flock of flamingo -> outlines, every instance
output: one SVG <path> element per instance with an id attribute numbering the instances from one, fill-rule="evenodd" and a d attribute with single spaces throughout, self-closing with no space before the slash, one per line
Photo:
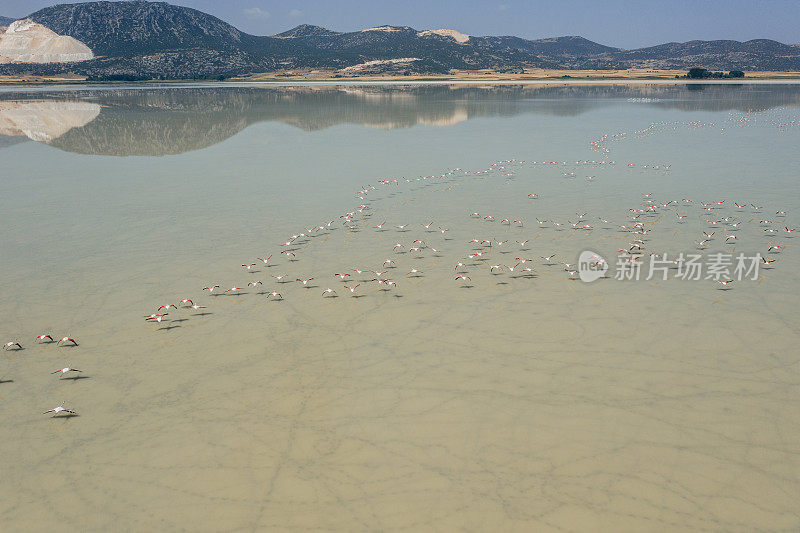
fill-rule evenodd
<path id="1" fill-rule="evenodd" d="M 614 223 L 604 216 L 590 216 L 588 212 L 578 212 L 559 221 L 534 217 L 531 223 L 519 214 L 508 216 L 467 210 L 455 233 L 447 225 L 429 218 L 412 224 L 405 220 L 388 221 L 375 206 L 383 191 L 394 187 L 435 182 L 451 184 L 459 180 L 495 178 L 513 179 L 523 167 L 557 169 L 563 178 L 574 180 L 577 173 L 589 168 L 602 170 L 618 168 L 615 161 L 528 161 L 511 159 L 494 162 L 486 170 L 471 172 L 456 168 L 442 174 L 415 178 L 381 179 L 354 192 L 359 205 L 335 218 L 304 228 L 288 237 L 278 248 L 276 261 L 271 253 L 240 264 L 248 278 L 225 289 L 215 282 L 202 287 L 202 294 L 215 297 L 223 294 L 242 295 L 252 291 L 270 301 L 299 297 L 292 285 L 304 294 L 319 286 L 311 282 L 331 281 L 316 297 L 335 298 L 341 293 L 355 299 L 366 296 L 364 289 L 371 285 L 378 292 L 397 291 L 403 279 L 424 279 L 429 272 L 417 261 L 427 256 L 452 260 L 435 262 L 437 270 L 447 270 L 455 285 L 464 288 L 472 288 L 476 274 L 492 278 L 506 274 L 515 279 L 534 280 L 541 274 L 559 274 L 569 280 L 580 279 L 575 262 L 559 261 L 574 256 L 574 252 L 541 248 L 531 256 L 532 244 L 546 231 L 611 235 L 626 242 L 617 250 L 622 264 L 640 262 L 648 257 L 665 257 L 665 250 L 653 248 L 652 233 L 666 227 L 668 234 L 677 226 L 696 219 L 703 228 L 694 243 L 696 250 L 707 250 L 718 241 L 724 251 L 736 246 L 740 229 L 751 228 L 752 234 L 763 238 L 763 266 L 771 269 L 789 244 L 775 242 L 776 237 L 792 238 L 798 229 L 787 224 L 787 211 L 779 209 L 767 218 L 764 206 L 720 200 L 696 202 L 686 198 L 656 201 L 651 193 L 643 194 L 639 204 L 629 208 Z M 375 233 L 385 241 L 385 248 L 375 250 L 374 269 L 351 264 L 350 269 L 325 272 L 301 272 L 304 254 L 316 238 L 341 230 L 343 234 Z M 208 306 L 195 303 L 197 296 L 158 305 L 154 312 L 143 316 L 146 322 L 161 325 L 170 322 L 170 313 L 204 313 Z M 41 334 L 33 338 L 36 343 L 78 347 L 78 342 L 70 336 L 56 338 L 51 334 Z M 592 143 L 593 148 L 606 155 L 608 142 L 625 138 L 623 134 L 602 137 Z M 640 165 L 628 163 L 623 167 L 668 173 L 672 165 Z M 544 194 L 530 192 L 526 196 L 530 211 L 535 213 L 540 202 L 546 201 Z M 482 234 L 460 242 L 460 249 L 454 250 L 454 233 L 462 234 L 467 230 Z M 78 416 L 62 403 L 43 414 Z M 3 344 L 6 352 L 24 351 L 22 340 L 11 340 Z M 270 270 L 280 265 L 284 270 L 261 279 L 254 279 L 259 267 Z M 60 378 L 82 370 L 67 366 L 53 371 Z M 732 287 L 734 279 L 714 279 L 725 291 Z M 513 231 L 515 238 L 496 238 L 497 233 Z M 647 135 L 662 124 L 656 123 L 638 134 Z M 589 175 L 586 180 L 593 183 L 597 176 Z M 595 255 L 597 264 L 606 260 Z M 268 280 L 275 286 L 264 289 Z"/>

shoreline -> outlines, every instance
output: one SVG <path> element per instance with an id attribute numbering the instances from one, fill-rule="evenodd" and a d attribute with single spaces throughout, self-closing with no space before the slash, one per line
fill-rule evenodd
<path id="1" fill-rule="evenodd" d="M 750 83 L 800 82 L 800 71 L 775 71 L 745 72 L 745 78 L 721 79 L 717 78 L 697 79 L 684 78 L 685 70 L 628 69 L 607 71 L 595 70 L 532 70 L 521 73 L 510 74 L 487 71 L 459 71 L 444 75 L 422 75 L 414 76 L 390 75 L 340 76 L 328 71 L 300 71 L 280 73 L 257 73 L 220 80 L 208 79 L 188 79 L 117 81 L 87 81 L 86 77 L 71 75 L 43 76 L 0 76 L 0 87 L 13 87 L 67 85 L 148 85 L 157 84 L 174 85 L 178 84 L 231 86 L 236 84 L 247 85 L 269 84 L 274 85 L 318 84 L 330 85 L 345 84 L 407 84 L 430 83 L 541 83 L 553 84 L 564 83 L 670 83 L 674 84 L 697 83 L 729 83 L 733 84 Z"/>
<path id="2" fill-rule="evenodd" d="M 527 79 L 515 80 L 497 79 L 475 80 L 453 79 L 417 79 L 405 80 L 389 79 L 285 80 L 244 81 L 236 80 L 224 81 L 202 80 L 97 81 L 44 81 L 6 82 L 0 79 L 0 92 L 9 92 L 19 90 L 43 90 L 52 89 L 75 90 L 106 87 L 113 87 L 129 89 L 158 87 L 163 88 L 222 88 L 315 86 L 398 86 L 421 85 L 647 85 L 791 85 L 800 84 L 800 78 L 782 79 L 763 78 L 761 79 L 727 80 L 674 80 L 652 79 L 607 79 L 533 80 Z"/>

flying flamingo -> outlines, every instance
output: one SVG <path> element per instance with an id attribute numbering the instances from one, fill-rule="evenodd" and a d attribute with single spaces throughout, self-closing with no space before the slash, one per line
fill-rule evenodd
<path id="1" fill-rule="evenodd" d="M 54 408 L 44 412 L 43 414 L 54 413 L 53 417 L 57 416 L 61 413 L 63 412 L 73 414 L 78 414 L 74 411 L 69 409 L 64 408 L 64 405 L 65 401 L 61 401 L 63 402 L 58 406 Z"/>
<path id="2" fill-rule="evenodd" d="M 64 337 L 57 341 L 57 344 L 62 343 L 66 343 L 70 342 L 74 345 L 72 346 L 78 346 L 78 343 L 72 338 L 68 337 Z"/>
<path id="3" fill-rule="evenodd" d="M 66 367 L 50 373 L 53 374 L 61 374 L 60 378 L 61 377 L 67 373 L 70 372 L 81 372 L 83 371 L 73 368 Z"/>

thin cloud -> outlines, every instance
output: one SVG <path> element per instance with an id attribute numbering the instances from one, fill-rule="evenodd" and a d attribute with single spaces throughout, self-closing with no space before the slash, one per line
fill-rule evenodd
<path id="1" fill-rule="evenodd" d="M 302 10 L 298 9 L 292 9 L 289 13 L 289 17 L 295 18 L 300 16 L 303 14 Z"/>
<path id="2" fill-rule="evenodd" d="M 252 7 L 243 10 L 245 15 L 252 19 L 265 20 L 271 17 L 271 13 L 258 7 Z"/>

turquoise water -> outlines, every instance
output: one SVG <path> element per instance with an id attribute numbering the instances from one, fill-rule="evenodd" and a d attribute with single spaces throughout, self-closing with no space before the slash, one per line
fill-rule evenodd
<path id="1" fill-rule="evenodd" d="M 768 530 L 796 528 L 798 484 L 797 255 L 792 232 L 800 203 L 798 147 L 798 85 L 578 85 L 208 87 L 9 91 L 0 92 L 1 340 L 19 340 L 26 349 L 2 354 L 0 394 L 7 433 L 0 450 L 10 466 L 0 486 L 0 509 L 11 529 L 365 529 Z M 777 261 L 725 290 L 712 280 L 613 280 L 619 250 L 641 237 L 644 253 L 759 253 Z M 610 265 L 609 279 L 584 284 L 563 271 L 586 249 L 604 256 Z M 160 325 L 142 318 L 184 297 L 207 307 L 200 313 L 172 309 Z M 650 199 L 660 207 L 639 217 L 650 233 L 639 237 L 619 228 Z M 41 333 L 75 337 L 76 348 L 34 343 Z M 80 416 L 58 420 L 40 414 L 63 401 Z M 398 285 L 391 289 L 352 269 L 382 271 Z M 208 284 L 245 287 L 239 295 L 208 295 Z M 63 365 L 81 369 L 80 380 L 49 375 Z M 488 268 L 517 264 L 517 257 L 530 260 L 532 272 Z M 706 250 L 697 250 L 704 232 L 717 232 Z M 592 230 L 572 229 L 580 213 Z M 258 293 L 281 291 L 282 302 Z M 298 254 L 291 262 L 280 253 L 287 248 Z M 314 277 L 306 289 L 293 279 Z M 359 283 L 355 298 L 343 287 Z M 255 260 L 272 254 L 269 268 Z M 347 270 L 346 283 L 332 276 Z"/>

